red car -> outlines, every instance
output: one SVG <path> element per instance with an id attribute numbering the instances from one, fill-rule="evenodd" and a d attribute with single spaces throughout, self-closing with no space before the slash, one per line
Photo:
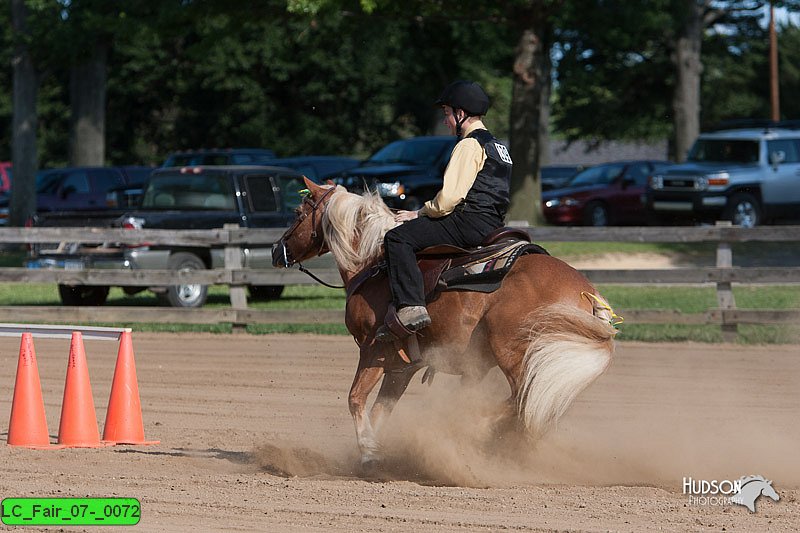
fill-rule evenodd
<path id="1" fill-rule="evenodd" d="M 12 162 L 0 162 L 0 193 L 9 193 L 11 185 L 12 169 Z"/>
<path id="2" fill-rule="evenodd" d="M 589 168 L 577 174 L 566 187 L 542 192 L 542 207 L 544 216 L 548 223 L 560 225 L 577 225 L 602 226 L 624 224 L 646 224 L 645 206 L 642 199 L 648 177 L 673 163 L 662 161 L 638 160 L 602 164 Z"/>

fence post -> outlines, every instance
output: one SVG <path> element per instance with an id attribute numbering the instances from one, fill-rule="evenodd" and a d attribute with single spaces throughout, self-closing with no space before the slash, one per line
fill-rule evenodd
<path id="1" fill-rule="evenodd" d="M 224 268 L 228 273 L 232 281 L 232 271 L 241 269 L 243 265 L 242 262 L 242 252 L 240 246 L 231 244 L 228 237 L 226 244 L 224 254 Z M 229 287 L 231 306 L 234 310 L 247 309 L 247 299 L 244 285 L 238 284 L 233 284 L 231 280 Z M 246 331 L 246 324 L 237 321 L 232 323 L 233 332 L 240 333 Z M 226 230 L 239 229 L 239 224 L 224 224 L 222 229 Z"/>
<path id="2" fill-rule="evenodd" d="M 725 318 L 724 310 L 732 309 L 736 309 L 735 299 L 732 290 L 732 283 L 728 281 L 717 281 L 716 287 L 718 306 L 722 311 L 723 322 L 721 326 L 722 335 L 724 342 L 735 342 L 738 335 L 738 327 L 736 323 L 725 323 Z M 723 269 L 732 267 L 732 249 L 730 243 L 722 240 L 718 242 L 716 257 L 716 266 Z M 729 221 L 716 221 L 716 227 L 729 227 L 733 224 Z"/>

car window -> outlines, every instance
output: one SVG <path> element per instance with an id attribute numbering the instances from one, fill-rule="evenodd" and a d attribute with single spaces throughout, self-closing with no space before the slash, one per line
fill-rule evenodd
<path id="1" fill-rule="evenodd" d="M 92 171 L 92 176 L 96 191 L 106 192 L 111 189 L 124 184 L 121 175 L 116 171 L 109 169 L 97 169 Z"/>
<path id="2" fill-rule="evenodd" d="M 693 146 L 688 156 L 688 161 L 699 162 L 715 162 L 756 163 L 759 159 L 759 142 L 755 140 L 706 139 L 698 139 Z"/>
<path id="3" fill-rule="evenodd" d="M 570 181 L 569 186 L 598 185 L 606 185 L 612 183 L 621 173 L 626 166 L 623 162 L 618 164 L 598 165 L 579 173 Z"/>
<path id="4" fill-rule="evenodd" d="M 767 145 L 769 154 L 776 152 L 783 152 L 784 156 L 782 163 L 796 163 L 800 162 L 800 139 L 780 139 L 768 141 Z"/>
<path id="5" fill-rule="evenodd" d="M 42 172 L 37 174 L 36 179 L 36 192 L 44 194 L 55 194 L 64 176 L 62 172 Z"/>
<path id="6" fill-rule="evenodd" d="M 74 193 L 86 193 L 90 192 L 90 187 L 87 172 L 82 170 L 68 172 L 65 178 L 61 185 L 61 190 L 66 191 L 70 191 Z"/>
<path id="7" fill-rule="evenodd" d="M 646 163 L 637 163 L 629 165 L 629 166 L 625 175 L 625 178 L 633 181 L 635 185 L 644 186 L 650 173 L 650 166 Z"/>
<path id="8" fill-rule="evenodd" d="M 417 140 L 411 141 L 398 141 L 391 143 L 380 150 L 367 160 L 366 164 L 406 163 L 407 164 L 430 165 L 436 162 L 444 149 L 450 145 L 452 141 L 448 139 L 433 139 L 422 141 Z"/>
<path id="9" fill-rule="evenodd" d="M 196 158 L 198 160 L 192 163 L 198 165 L 224 165 L 228 164 L 229 160 L 228 155 L 216 154 L 211 154 Z"/>
<path id="10" fill-rule="evenodd" d="M 142 184 L 147 181 L 147 180 L 154 170 L 151 168 L 141 167 L 143 168 L 126 168 L 125 171 L 129 178 L 131 184 Z"/>
<path id="11" fill-rule="evenodd" d="M 254 162 L 254 158 L 248 154 L 236 154 L 232 156 L 232 163 L 236 165 L 241 165 L 250 164 Z M 216 164 L 215 162 L 210 164 Z"/>
<path id="12" fill-rule="evenodd" d="M 247 202 L 251 211 L 256 212 L 273 212 L 278 210 L 272 183 L 269 176 L 246 176 L 244 182 L 247 194 Z"/>
<path id="13" fill-rule="evenodd" d="M 143 208 L 163 209 L 178 208 L 185 209 L 222 210 L 231 210 L 235 208 L 233 192 L 229 180 L 225 175 L 181 174 L 179 175 L 165 175 L 153 176 L 147 186 L 142 201 Z"/>
<path id="14" fill-rule="evenodd" d="M 300 177 L 283 175 L 285 176 L 278 176 L 276 180 L 277 185 L 280 190 L 280 196 L 282 204 L 282 210 L 285 212 L 290 212 L 297 208 L 302 203 L 303 197 L 299 192 L 307 187 Z"/>

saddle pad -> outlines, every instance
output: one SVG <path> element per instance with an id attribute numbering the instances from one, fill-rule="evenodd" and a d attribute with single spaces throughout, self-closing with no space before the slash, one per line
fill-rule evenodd
<path id="1" fill-rule="evenodd" d="M 545 249 L 538 245 L 525 242 L 514 242 L 499 250 L 495 253 L 478 261 L 468 263 L 445 270 L 441 275 L 439 289 L 444 290 L 464 290 L 480 292 L 492 292 L 500 286 L 503 278 L 511 268 L 518 257 L 522 255 L 533 254 L 549 254 Z"/>

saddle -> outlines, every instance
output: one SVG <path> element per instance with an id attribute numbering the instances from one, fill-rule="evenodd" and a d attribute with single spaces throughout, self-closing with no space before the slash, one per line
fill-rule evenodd
<path id="1" fill-rule="evenodd" d="M 439 293 L 450 290 L 463 290 L 489 293 L 499 288 L 504 277 L 521 255 L 532 254 L 549 254 L 544 248 L 530 242 L 530 236 L 523 229 L 504 227 L 494 231 L 487 236 L 478 248 L 466 249 L 450 245 L 439 245 L 424 249 L 417 253 L 417 261 L 423 276 L 426 304 L 436 298 Z M 386 262 L 381 262 L 363 271 L 355 276 L 347 288 L 348 297 L 357 291 L 364 282 L 379 275 L 386 275 Z M 385 322 L 386 326 L 399 340 L 410 336 L 414 333 L 406 329 L 398 319 L 393 305 L 390 305 Z"/>

